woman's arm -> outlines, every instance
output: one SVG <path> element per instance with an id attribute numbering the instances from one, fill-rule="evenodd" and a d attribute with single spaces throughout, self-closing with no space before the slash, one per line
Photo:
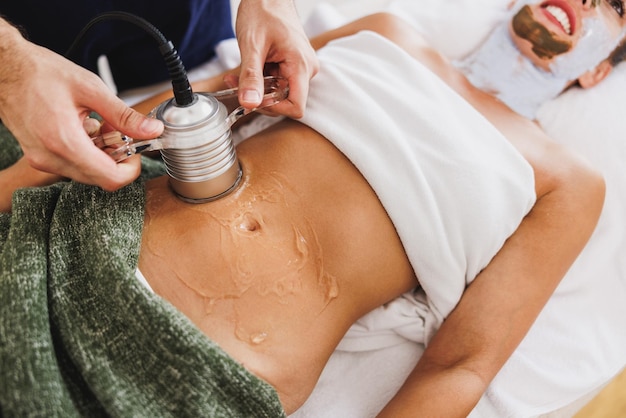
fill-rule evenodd
<path id="1" fill-rule="evenodd" d="M 466 417 L 476 404 L 491 381 L 527 333 L 554 290 L 590 237 L 600 213 L 604 196 L 604 184 L 602 178 L 574 156 L 553 144 L 537 142 L 531 133 L 521 150 L 531 163 L 535 171 L 538 200 L 532 210 L 494 258 L 467 289 L 456 308 L 445 321 L 402 388 L 381 413 L 381 417 L 397 417 L 421 415 L 428 416 Z"/>
<path id="2" fill-rule="evenodd" d="M 559 282 L 584 246 L 593 230 L 601 210 L 604 193 L 603 181 L 599 176 L 562 150 L 546 146 L 544 158 L 530 159 L 535 170 L 538 200 L 532 210 L 494 258 L 466 290 L 458 305 L 446 320 L 429 345 L 415 368 L 401 389 L 381 413 L 380 417 L 427 416 L 466 417 L 477 403 L 491 381 L 527 333 Z"/>
<path id="3" fill-rule="evenodd" d="M 14 191 L 21 188 L 43 186 L 48 185 L 60 180 L 60 176 L 40 171 L 31 167 L 23 157 L 13 165 L 5 169 L 0 171 L 0 212 L 10 212 L 12 205 L 11 200 Z"/>

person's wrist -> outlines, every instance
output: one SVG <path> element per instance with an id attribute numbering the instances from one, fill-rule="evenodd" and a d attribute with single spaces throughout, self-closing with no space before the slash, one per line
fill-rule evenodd
<path id="1" fill-rule="evenodd" d="M 0 18 L 0 61 L 3 63 L 0 66 L 0 83 L 6 82 L 9 77 L 12 67 L 11 63 L 14 62 L 19 50 L 19 44 L 25 40 L 17 28 L 6 21 Z"/>
<path id="2" fill-rule="evenodd" d="M 2 110 L 5 100 L 10 93 L 10 89 L 12 85 L 19 81 L 21 72 L 20 67 L 20 55 L 21 44 L 28 41 L 25 40 L 19 30 L 4 19 L 0 18 L 0 62 L 2 63 L 0 66 L 0 119 L 2 119 Z"/>
<path id="3" fill-rule="evenodd" d="M 4 19 L 0 18 L 0 56 L 3 56 L 10 52 L 11 50 L 23 37 L 19 29 Z"/>

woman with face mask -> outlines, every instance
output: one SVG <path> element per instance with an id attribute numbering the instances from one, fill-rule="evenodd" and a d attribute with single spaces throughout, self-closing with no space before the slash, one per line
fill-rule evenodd
<path id="1" fill-rule="evenodd" d="M 302 123 L 285 119 L 237 146 L 244 174 L 240 187 L 226 197 L 203 205 L 189 205 L 173 195 L 166 176 L 152 179 L 145 186 L 146 203 L 128 212 L 145 214 L 133 261 L 151 289 L 187 317 L 197 328 L 255 376 L 270 384 L 288 415 L 307 399 L 332 351 L 351 324 L 372 309 L 408 291 L 424 292 L 424 342 L 428 347 L 407 381 L 380 416 L 467 416 L 520 341 L 591 234 L 601 210 L 604 190 L 602 179 L 580 159 L 549 140 L 535 124 L 468 83 L 465 77 L 421 40 L 404 22 L 387 15 L 374 15 L 318 37 L 312 43 L 320 49 L 321 71 L 312 84 L 308 108 Z M 211 91 L 223 88 L 221 78 L 198 84 L 194 89 Z M 140 107 L 148 110 L 164 99 L 158 96 Z M 11 176 L 11 167 L 3 173 L 4 178 Z"/>

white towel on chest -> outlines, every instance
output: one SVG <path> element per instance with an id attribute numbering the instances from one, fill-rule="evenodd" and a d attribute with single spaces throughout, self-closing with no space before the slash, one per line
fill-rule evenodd
<path id="1" fill-rule="evenodd" d="M 426 341 L 455 306 L 467 285 L 489 262 L 505 241 L 515 230 L 535 201 L 534 180 L 531 168 L 506 139 L 469 105 L 428 70 L 391 42 L 373 32 L 362 32 L 353 36 L 332 42 L 320 51 L 321 71 L 312 81 L 305 117 L 301 120 L 324 135 L 354 163 L 376 192 L 396 228 L 426 296 L 423 334 Z"/>

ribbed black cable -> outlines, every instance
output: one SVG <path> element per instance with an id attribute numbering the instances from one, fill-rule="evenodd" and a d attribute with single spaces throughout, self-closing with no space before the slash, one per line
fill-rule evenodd
<path id="1" fill-rule="evenodd" d="M 74 41 L 65 54 L 65 57 L 71 58 L 83 41 L 86 34 L 92 27 L 101 22 L 108 20 L 119 20 L 129 22 L 143 29 L 155 39 L 159 47 L 159 51 L 164 59 L 171 81 L 176 104 L 182 107 L 187 106 L 193 103 L 193 92 L 189 82 L 186 70 L 178 53 L 171 42 L 153 25 L 146 20 L 131 13 L 120 11 L 112 11 L 100 14 L 87 23 L 76 37 Z"/>

